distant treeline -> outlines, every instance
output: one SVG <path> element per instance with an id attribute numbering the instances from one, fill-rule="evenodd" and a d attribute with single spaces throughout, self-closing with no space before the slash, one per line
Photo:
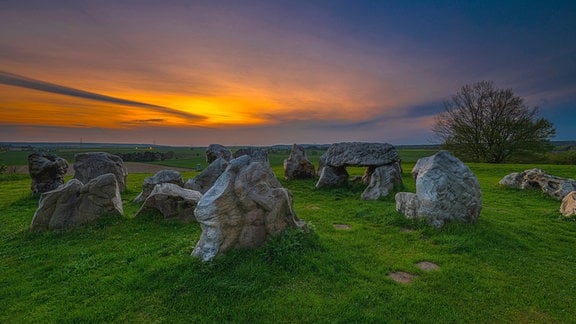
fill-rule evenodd
<path id="1" fill-rule="evenodd" d="M 156 152 L 147 151 L 143 152 L 112 153 L 122 158 L 123 161 L 128 162 L 148 162 L 161 161 L 165 160 L 174 159 L 175 155 L 175 151 L 161 152 Z"/>

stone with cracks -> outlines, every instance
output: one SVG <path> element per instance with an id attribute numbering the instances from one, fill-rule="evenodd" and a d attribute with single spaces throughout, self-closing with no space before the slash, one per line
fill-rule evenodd
<path id="1" fill-rule="evenodd" d="M 397 186 L 402 186 L 400 159 L 397 150 L 391 145 L 387 143 L 370 143 L 353 142 L 349 143 L 336 143 L 331 145 L 325 153 L 321 156 L 318 170 L 319 178 L 316 184 L 316 188 L 342 186 L 348 184 L 348 174 L 345 168 L 348 166 L 363 166 L 367 167 L 365 174 L 362 180 L 369 187 L 362 193 L 362 198 L 366 200 L 374 200 L 388 195 L 393 188 Z"/>
<path id="2" fill-rule="evenodd" d="M 115 176 L 109 173 L 100 176 L 83 185 L 81 181 L 76 179 L 72 179 L 65 184 L 54 190 L 42 194 L 39 201 L 39 206 L 33 218 L 30 228 L 32 231 L 41 230 L 59 230 L 72 228 L 91 223 L 103 215 L 112 214 L 123 215 L 123 207 L 117 181 Z"/>
<path id="3" fill-rule="evenodd" d="M 289 157 L 285 159 L 283 165 L 285 178 L 289 180 L 302 179 L 308 179 L 316 177 L 316 172 L 314 166 L 308 159 L 304 149 L 300 146 L 296 144 L 293 144 Z"/>
<path id="4" fill-rule="evenodd" d="M 255 248 L 263 244 L 269 236 L 282 232 L 289 228 L 301 228 L 305 226 L 304 222 L 298 219 L 292 207 L 292 194 L 279 183 L 268 163 L 254 160 L 249 156 L 242 156 L 233 160 L 211 189 L 207 191 L 200 200 L 195 211 L 195 215 L 202 228 L 202 234 L 193 251 L 192 255 L 205 261 L 209 261 L 219 254 L 233 248 Z"/>
<path id="5" fill-rule="evenodd" d="M 164 219 L 171 219 L 186 222 L 195 221 L 194 210 L 202 196 L 200 192 L 183 188 L 173 183 L 160 183 L 155 186 L 136 215 L 137 216 L 141 215 L 141 213 L 147 210 L 154 209 L 160 211 L 164 217 Z"/>
<path id="6" fill-rule="evenodd" d="M 193 178 L 186 181 L 184 188 L 193 190 L 198 191 L 203 194 L 207 192 L 214 184 L 218 178 L 224 171 L 229 164 L 230 163 L 223 158 L 219 158 L 214 161 L 205 169 L 199 174 Z"/>
<path id="7" fill-rule="evenodd" d="M 426 218 L 434 227 L 442 227 L 445 222 L 455 220 L 471 223 L 476 222 L 482 209 L 482 198 L 478 180 L 468 167 L 458 159 L 446 151 L 442 151 L 430 157 L 419 159 L 413 169 L 412 174 L 416 181 L 416 193 L 401 192 L 396 194 L 396 209 L 401 212 L 408 218 Z"/>
<path id="8" fill-rule="evenodd" d="M 68 162 L 64 159 L 52 154 L 38 153 L 33 153 L 28 156 L 28 168 L 30 176 L 32 180 L 31 185 L 32 194 L 38 194 L 53 190 L 64 184 L 64 179 L 69 167 Z"/>
<path id="9" fill-rule="evenodd" d="M 507 187 L 521 189 L 540 189 L 544 192 L 557 200 L 561 200 L 572 191 L 576 191 L 576 180 L 549 175 L 540 169 L 534 168 L 518 173 L 512 173 L 507 175 L 500 180 L 499 184 Z"/>
<path id="10" fill-rule="evenodd" d="M 171 183 L 179 186 L 183 186 L 184 182 L 181 173 L 177 171 L 173 170 L 162 170 L 157 172 L 154 176 L 145 178 L 142 185 L 142 192 L 133 200 L 139 204 L 146 200 L 149 195 L 154 189 L 157 184 L 166 183 Z"/>
<path id="11" fill-rule="evenodd" d="M 122 159 L 118 156 L 104 152 L 89 152 L 87 153 L 80 153 L 75 155 L 75 162 L 73 166 L 75 173 L 74 178 L 79 180 L 83 183 L 86 183 L 99 176 L 104 174 L 111 173 L 115 175 L 117 180 L 120 192 L 126 191 L 126 180 L 128 173 Z"/>
<path id="12" fill-rule="evenodd" d="M 242 148 L 233 153 L 233 158 L 237 158 L 246 155 L 250 156 L 253 161 L 256 161 L 265 162 L 269 163 L 268 154 L 266 150 L 262 148 L 254 147 L 248 147 L 246 148 Z"/>
<path id="13" fill-rule="evenodd" d="M 560 211 L 562 215 L 567 217 L 576 215 L 576 191 L 572 191 L 564 197 L 561 204 Z"/>
<path id="14" fill-rule="evenodd" d="M 222 145 L 218 144 L 211 144 L 207 147 L 206 152 L 206 161 L 210 164 L 212 163 L 219 158 L 223 158 L 226 162 L 230 161 L 232 157 L 232 152 L 226 147 Z"/>

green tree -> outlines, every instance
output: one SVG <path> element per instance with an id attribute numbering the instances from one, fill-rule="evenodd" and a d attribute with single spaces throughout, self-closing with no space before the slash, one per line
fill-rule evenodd
<path id="1" fill-rule="evenodd" d="M 433 131 L 443 142 L 443 147 L 468 160 L 480 162 L 502 163 L 517 155 L 528 155 L 545 152 L 551 148 L 550 139 L 556 134 L 552 122 L 538 116 L 538 107 L 531 108 L 525 105 L 523 98 L 515 95 L 511 89 L 497 89 L 491 81 L 481 81 L 473 85 L 465 85 L 448 101 L 444 102 L 445 110 L 437 116 Z"/>

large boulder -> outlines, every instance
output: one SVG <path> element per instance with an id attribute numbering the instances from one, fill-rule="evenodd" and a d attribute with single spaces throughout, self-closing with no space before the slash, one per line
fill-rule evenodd
<path id="1" fill-rule="evenodd" d="M 119 188 L 120 192 L 124 192 L 126 188 L 126 180 L 128 173 L 122 159 L 116 155 L 104 152 L 88 152 L 86 153 L 80 153 L 75 155 L 75 162 L 73 166 L 75 173 L 74 178 L 79 180 L 83 183 L 86 183 L 99 176 L 104 174 L 111 173 L 115 175 Z"/>
<path id="2" fill-rule="evenodd" d="M 409 218 L 426 218 L 434 227 L 442 227 L 446 221 L 456 220 L 471 223 L 476 222 L 479 217 L 482 207 L 482 196 L 477 178 L 466 165 L 446 151 L 441 151 L 432 156 L 419 159 L 413 169 L 412 174 L 416 181 L 416 193 L 401 192 L 396 194 L 396 209 Z"/>
<path id="3" fill-rule="evenodd" d="M 402 184 L 400 161 L 400 157 L 395 147 L 387 143 L 375 143 L 347 142 L 332 144 L 324 154 L 320 157 L 318 173 L 319 178 L 316 184 L 316 188 L 342 186 L 348 184 L 348 174 L 345 168 L 348 166 L 362 166 L 367 167 L 365 174 L 362 181 L 370 186 L 362 193 L 362 198 L 366 200 L 374 200 L 388 195 L 391 189 Z"/>
<path id="4" fill-rule="evenodd" d="M 65 184 L 56 189 L 42 194 L 39 201 L 39 206 L 33 218 L 30 228 L 32 231 L 37 230 L 57 230 L 73 228 L 82 225 L 91 223 L 103 215 L 110 214 L 123 215 L 123 209 L 122 202 L 116 177 L 110 173 L 99 176 L 85 184 L 76 179 L 72 179 Z"/>
<path id="5" fill-rule="evenodd" d="M 540 189 L 544 192 L 557 200 L 561 200 L 572 191 L 576 191 L 576 180 L 549 175 L 540 169 L 534 168 L 518 173 L 512 173 L 507 175 L 500 180 L 499 184 L 507 187 L 521 189 Z"/>
<path id="6" fill-rule="evenodd" d="M 568 217 L 576 215 L 576 191 L 572 191 L 563 198 L 560 209 L 561 214 Z"/>
<path id="7" fill-rule="evenodd" d="M 64 184 L 64 179 L 69 167 L 68 162 L 64 159 L 52 154 L 40 153 L 33 153 L 28 156 L 28 168 L 30 176 L 32 180 L 31 185 L 32 194 L 38 194 L 53 190 Z"/>
<path id="8" fill-rule="evenodd" d="M 215 160 L 205 169 L 201 173 L 197 175 L 193 178 L 186 181 L 183 187 L 192 190 L 198 191 L 203 194 L 211 188 L 214 184 L 218 178 L 224 171 L 228 165 L 228 161 L 221 157 Z"/>
<path id="9" fill-rule="evenodd" d="M 253 161 L 257 161 L 270 163 L 269 162 L 268 155 L 267 151 L 263 148 L 255 147 L 245 147 L 247 148 L 242 148 L 237 150 L 233 155 L 233 158 L 237 158 L 246 155 L 250 156 Z"/>
<path id="10" fill-rule="evenodd" d="M 219 254 L 233 248 L 254 248 L 262 245 L 269 236 L 282 232 L 289 228 L 297 228 L 305 226 L 304 222 L 298 219 L 292 207 L 293 202 L 291 193 L 280 185 L 268 163 L 254 160 L 249 156 L 242 156 L 233 160 L 211 189 L 206 192 L 200 200 L 195 211 L 195 215 L 202 228 L 202 234 L 193 251 L 192 255 L 205 261 L 209 261 Z"/>
<path id="11" fill-rule="evenodd" d="M 232 157 L 232 153 L 229 149 L 222 145 L 218 144 L 211 144 L 207 147 L 206 152 L 206 159 L 209 164 L 213 163 L 216 159 L 221 158 L 223 158 L 226 162 L 230 161 Z"/>
<path id="12" fill-rule="evenodd" d="M 173 170 L 162 170 L 157 172 L 154 176 L 150 177 L 144 179 L 142 186 L 142 191 L 134 200 L 135 202 L 140 203 L 146 200 L 148 196 L 154 189 L 157 184 L 166 183 L 171 183 L 179 186 L 183 186 L 184 182 L 181 173 L 177 171 Z"/>
<path id="13" fill-rule="evenodd" d="M 314 166 L 308 159 L 305 152 L 304 148 L 295 144 L 293 144 L 289 157 L 283 161 L 284 174 L 285 178 L 289 180 L 300 179 L 306 179 L 315 178 L 316 174 Z"/>
<path id="14" fill-rule="evenodd" d="M 147 210 L 154 209 L 160 211 L 165 219 L 179 220 L 184 222 L 195 221 L 194 210 L 202 196 L 200 192 L 183 188 L 176 184 L 172 183 L 160 183 L 155 186 L 136 215 L 137 217 Z"/>

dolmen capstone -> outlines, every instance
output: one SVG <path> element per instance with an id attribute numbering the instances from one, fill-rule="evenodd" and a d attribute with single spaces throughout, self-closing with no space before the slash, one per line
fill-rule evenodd
<path id="1" fill-rule="evenodd" d="M 231 160 L 232 156 L 232 152 L 229 149 L 222 145 L 218 144 L 211 144 L 207 147 L 206 152 L 206 161 L 210 164 L 219 158 L 223 158 L 227 162 Z"/>
<path id="2" fill-rule="evenodd" d="M 193 178 L 186 181 L 183 186 L 184 188 L 194 190 L 199 192 L 203 194 L 211 188 L 214 184 L 218 178 L 225 170 L 229 163 L 228 161 L 221 157 L 220 157 L 215 160 L 206 168 L 199 174 Z"/>
<path id="3" fill-rule="evenodd" d="M 413 169 L 412 174 L 416 181 L 416 193 L 402 192 L 397 193 L 395 197 L 397 210 L 404 214 L 408 218 L 425 218 L 432 226 L 441 227 L 448 221 L 456 220 L 469 223 L 475 223 L 479 217 L 482 207 L 482 197 L 478 179 L 466 165 L 447 151 L 441 151 L 432 156 L 419 159 Z"/>
<path id="4" fill-rule="evenodd" d="M 304 148 L 296 144 L 293 144 L 290 154 L 288 158 L 284 160 L 283 164 L 284 172 L 284 177 L 289 180 L 302 179 L 310 179 L 316 177 L 316 173 L 315 169 L 314 164 L 309 161 L 306 154 Z"/>
<path id="5" fill-rule="evenodd" d="M 167 182 L 155 185 L 155 186 L 151 192 L 147 197 L 139 211 L 137 212 L 136 217 L 140 216 L 144 211 L 152 209 L 160 211 L 166 220 L 177 220 L 185 222 L 195 221 L 194 210 L 202 196 L 200 192 L 183 188 L 176 184 Z"/>
<path id="6" fill-rule="evenodd" d="M 349 175 L 346 169 L 347 166 L 363 166 L 367 167 L 364 175 L 362 179 L 368 186 L 362 194 L 362 199 L 367 200 L 374 200 L 388 195 L 394 187 L 402 186 L 400 158 L 397 150 L 391 144 L 383 143 L 344 142 L 332 144 L 328 149 L 320 158 L 319 169 L 319 178 L 316 184 L 316 188 L 343 186 L 347 184 Z"/>
<path id="7" fill-rule="evenodd" d="M 95 178 L 101 175 L 109 173 L 114 174 L 117 180 L 120 192 L 124 192 L 126 189 L 126 180 L 128 173 L 123 161 L 119 156 L 104 152 L 88 152 L 86 153 L 80 153 L 75 155 L 75 162 L 73 166 L 75 173 L 74 178 L 77 179 L 83 183 L 86 183 Z"/>
<path id="8" fill-rule="evenodd" d="M 80 181 L 76 179 L 72 179 L 65 184 L 51 191 L 42 194 L 39 201 L 39 206 L 34 215 L 30 228 L 32 231 L 41 230 L 59 230 L 68 229 L 91 223 L 103 215 L 112 214 L 123 215 L 123 207 L 117 181 L 115 175 L 109 173 L 97 177 L 84 184 Z"/>
<path id="9" fill-rule="evenodd" d="M 140 203 L 144 202 L 146 199 L 154 189 L 157 184 L 166 183 L 171 183 L 175 184 L 179 186 L 183 186 L 184 182 L 181 173 L 177 171 L 173 170 L 162 170 L 157 172 L 154 176 L 145 178 L 142 185 L 142 191 L 134 200 L 135 202 Z"/>
<path id="10" fill-rule="evenodd" d="M 292 207 L 293 203 L 291 192 L 281 186 L 268 163 L 253 159 L 248 154 L 232 160 L 229 165 L 213 186 L 202 196 L 195 210 L 194 214 L 202 229 L 201 236 L 191 254 L 205 261 L 209 261 L 219 254 L 233 248 L 255 248 L 262 245 L 268 237 L 282 232 L 289 228 L 303 228 L 306 224 L 298 218 Z"/>
<path id="11" fill-rule="evenodd" d="M 233 153 L 233 158 L 237 158 L 246 155 L 251 156 L 252 160 L 257 161 L 269 163 L 268 154 L 268 153 L 264 148 L 254 147 L 245 147 L 247 148 L 242 148 Z"/>
<path id="12" fill-rule="evenodd" d="M 33 153 L 28 156 L 28 168 L 30 176 L 32 180 L 31 185 L 32 194 L 39 194 L 56 189 L 58 187 L 64 184 L 64 179 L 69 167 L 68 162 L 64 159 L 52 154 L 42 153 Z"/>
<path id="13" fill-rule="evenodd" d="M 576 215 L 576 191 L 572 191 L 563 198 L 561 204 L 560 211 L 562 215 L 567 217 Z"/>
<path id="14" fill-rule="evenodd" d="M 558 177 L 546 173 L 540 169 L 535 168 L 516 173 L 512 173 L 507 175 L 500 180 L 499 184 L 509 188 L 524 189 L 540 189 L 545 193 L 558 200 L 561 200 L 572 191 L 576 191 L 576 180 Z"/>

